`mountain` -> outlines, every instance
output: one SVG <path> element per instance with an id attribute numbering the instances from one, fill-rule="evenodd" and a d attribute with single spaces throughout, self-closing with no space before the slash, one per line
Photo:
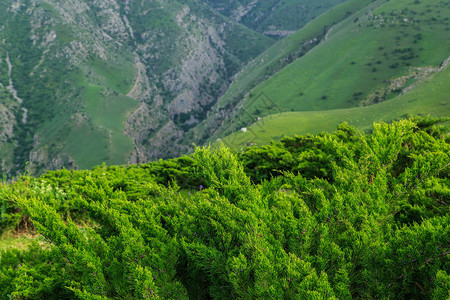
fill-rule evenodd
<path id="1" fill-rule="evenodd" d="M 74 168 L 87 168 L 103 162 L 110 164 L 135 162 L 173 155 L 186 150 L 182 145 L 169 148 L 186 129 L 196 124 L 216 99 L 227 87 L 232 76 L 250 59 L 273 43 L 271 39 L 236 22 L 195 1 L 51 1 L 3 1 L 0 5 L 0 54 L 2 111 L 1 144 L 3 164 L 2 169 L 4 173 L 13 173 L 24 168 L 25 162 L 29 161 L 34 171 L 63 167 Z"/>
<path id="2" fill-rule="evenodd" d="M 256 122 L 266 122 L 270 116 L 277 119 L 287 112 L 313 120 L 314 113 L 328 115 L 334 127 L 342 110 L 370 111 L 370 118 L 382 115 L 398 96 L 433 78 L 449 55 L 449 1 L 381 0 L 260 1 L 160 0 L 144 1 L 92 0 L 4 0 L 0 5 L 0 139 L 1 173 L 11 176 L 24 171 L 27 161 L 32 174 L 57 168 L 86 169 L 104 162 L 108 165 L 134 163 L 172 157 L 191 152 L 194 146 L 216 141 Z M 448 107 L 432 108 L 438 98 L 430 98 L 426 92 L 419 113 L 449 115 Z M 329 125 L 312 121 L 311 125 L 299 128 L 298 132 L 329 130 Z M 278 133 L 263 138 L 276 138 L 293 130 L 280 126 L 272 128 Z M 400 105 L 395 109 L 400 115 L 419 112 L 417 108 L 409 110 Z M 444 85 L 443 95 L 448 91 Z"/>
<path id="3" fill-rule="evenodd" d="M 276 135 L 266 137 L 279 138 L 282 134 L 316 132 L 335 128 L 337 120 L 356 120 L 352 114 L 342 119 L 341 109 L 347 109 L 367 106 L 369 109 L 357 109 L 362 112 L 368 112 L 365 128 L 374 120 L 390 120 L 383 117 L 389 105 L 396 113 L 395 118 L 408 113 L 450 116 L 448 104 L 436 109 L 435 103 L 448 103 L 450 91 L 445 84 L 435 83 L 443 89 L 438 93 L 432 89 L 420 94 L 424 97 L 418 100 L 423 106 L 411 110 L 408 105 L 391 102 L 400 95 L 407 93 L 423 81 L 432 80 L 433 75 L 443 70 L 450 56 L 450 44 L 449 1 L 392 1 L 349 1 L 330 10 L 288 38 L 277 43 L 250 63 L 239 73 L 227 92 L 205 122 L 201 131 L 213 141 L 254 123 L 262 130 L 269 130 L 262 119 L 266 116 L 286 112 L 303 112 L 289 114 L 290 118 L 299 115 L 298 125 L 293 128 L 285 126 L 271 128 Z M 328 115 L 334 122 L 315 122 L 313 116 Z M 386 105 L 374 105 L 385 101 Z M 351 5 L 359 3 L 359 7 Z M 213 131 L 213 124 L 217 124 Z"/>
<path id="4" fill-rule="evenodd" d="M 205 139 L 197 136 L 193 131 L 226 91 L 235 75 L 252 59 L 274 44 L 279 37 L 277 31 L 289 34 L 319 14 L 342 1 L 328 0 L 313 5 L 303 1 L 272 2 L 258 1 L 249 2 L 223 1 L 160 0 L 156 1 L 78 0 L 63 1 L 49 0 L 8 0 L 0 2 L 0 74 L 1 120 L 0 149 L 2 156 L 2 173 L 11 175 L 24 170 L 27 161 L 33 173 L 64 167 L 85 169 L 104 162 L 108 164 L 134 163 L 175 156 L 190 151 L 194 142 L 200 143 Z M 297 12 L 289 16 L 299 20 L 288 26 L 282 22 L 294 6 Z"/>

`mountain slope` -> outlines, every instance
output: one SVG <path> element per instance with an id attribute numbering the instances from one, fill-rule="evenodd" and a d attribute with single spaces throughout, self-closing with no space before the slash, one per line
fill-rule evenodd
<path id="1" fill-rule="evenodd" d="M 291 32 L 299 29 L 319 15 L 325 12 L 334 6 L 346 1 L 344 0 L 318 0 L 314 1 L 304 0 L 245 0 L 236 1 L 224 0 L 203 0 L 223 14 L 231 17 L 240 22 L 248 27 L 268 35 L 281 37 L 290 34 Z"/>
<path id="2" fill-rule="evenodd" d="M 387 2 L 383 1 L 375 1 L 330 28 L 323 38 L 321 43 L 271 77 L 260 84 L 242 97 L 240 103 L 236 103 L 226 94 L 220 102 L 225 111 L 230 102 L 235 108 L 232 118 L 223 118 L 219 128 L 212 136 L 211 141 L 248 125 L 269 114 L 286 111 L 321 111 L 370 105 L 391 99 L 419 80 L 435 72 L 450 55 L 449 13 L 449 1 L 392 1 Z M 241 87 L 240 96 L 249 85 L 242 86 L 234 82 L 230 88 L 230 94 L 234 86 Z M 258 66 L 253 67 L 246 74 L 258 74 Z M 322 21 L 323 15 L 314 22 Z M 301 35 L 308 25 L 297 34 Z"/>
<path id="3" fill-rule="evenodd" d="M 193 1 L 153 1 L 137 2 L 108 0 L 98 1 L 25 1 L 7 0 L 0 3 L 0 40 L 4 42 L 0 48 L 0 81 L 7 93 L 2 93 L 2 123 L 15 126 L 9 141 L 2 141 L 1 147 L 14 154 L 2 156 L 9 167 L 2 168 L 2 172 L 13 174 L 23 169 L 28 160 L 33 172 L 63 167 L 74 168 L 87 168 L 100 163 L 115 164 L 148 160 L 186 151 L 186 145 L 175 146 L 167 152 L 168 145 L 177 144 L 177 139 L 202 119 L 205 113 L 227 87 L 232 76 L 248 61 L 273 43 L 271 39 L 217 13 L 206 6 Z M 13 94 L 22 102 L 13 101 L 15 108 L 5 107 Z M 11 130 L 2 127 L 2 137 Z M 7 86 L 13 86 L 15 94 L 8 91 Z"/>
<path id="4" fill-rule="evenodd" d="M 450 104 L 448 83 L 450 82 L 450 68 L 447 63 L 439 69 L 436 73 L 418 83 L 415 87 L 396 97 L 391 100 L 368 106 L 334 110 L 299 112 L 288 112 L 270 115 L 251 125 L 246 132 L 239 131 L 221 140 L 228 146 L 236 150 L 240 149 L 246 145 L 266 145 L 272 140 L 278 141 L 284 136 L 308 134 L 314 134 L 322 132 L 334 132 L 339 124 L 345 121 L 360 130 L 365 131 L 372 129 L 373 122 L 398 120 L 407 116 L 417 116 L 450 117 Z"/>
<path id="5" fill-rule="evenodd" d="M 430 1 L 426 3 L 434 2 L 433 9 L 428 13 L 426 8 L 429 4 L 421 4 L 411 5 L 405 1 L 391 1 L 376 8 L 369 8 L 355 15 L 354 20 L 348 19 L 334 27 L 324 42 L 309 53 L 289 66 L 254 90 L 254 95 L 263 91 L 273 99 L 282 110 L 290 109 L 306 111 L 350 107 L 361 104 L 362 98 L 371 104 L 384 100 L 385 95 L 380 94 L 377 100 L 370 95 L 378 88 L 387 87 L 395 80 L 411 72 L 428 72 L 418 68 L 437 67 L 449 57 L 450 35 L 446 30 L 450 24 L 444 17 L 450 14 L 449 5 L 442 4 L 441 1 Z M 425 12 L 418 15 L 413 9 Z M 388 79 L 392 79 L 388 85 L 384 84 Z M 410 6 L 412 10 L 403 10 Z M 356 92 L 360 97 L 353 97 Z M 251 95 L 248 102 L 252 101 Z"/>
<path id="6" fill-rule="evenodd" d="M 270 114 L 293 111 L 330 111 L 371 105 L 392 99 L 419 81 L 432 75 L 449 55 L 449 1 L 374 1 L 370 0 L 286 1 L 234 1 L 154 0 L 150 1 L 86 0 L 56 1 L 7 0 L 0 3 L 0 153 L 2 157 L 1 172 L 10 175 L 23 171 L 28 160 L 33 173 L 64 167 L 85 169 L 101 163 L 112 164 L 136 163 L 175 156 L 192 151 L 194 144 L 203 144 L 225 136 Z M 267 31 L 292 31 L 311 19 L 315 19 L 302 29 L 277 42 Z"/>
<path id="7" fill-rule="evenodd" d="M 322 41 L 330 28 L 334 25 L 346 19 L 350 15 L 362 9 L 372 2 L 371 0 L 350 0 L 331 9 L 295 33 L 278 42 L 249 63 L 237 74 L 232 83 L 226 92 L 209 114 L 207 119 L 196 128 L 196 134 L 200 140 L 207 139 L 213 136 L 212 140 L 218 137 L 228 134 L 240 126 L 244 126 L 241 113 L 242 100 L 248 97 L 248 93 L 259 84 L 265 81 L 300 57 L 305 55 Z M 230 127 L 230 123 L 236 124 Z"/>

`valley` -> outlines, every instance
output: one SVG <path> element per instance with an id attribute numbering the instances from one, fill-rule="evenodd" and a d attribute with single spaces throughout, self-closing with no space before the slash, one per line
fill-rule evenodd
<path id="1" fill-rule="evenodd" d="M 3 155 L 2 173 L 9 177 L 24 171 L 28 161 L 28 168 L 34 175 L 53 168 L 86 169 L 102 163 L 109 165 L 139 163 L 191 153 L 196 145 L 234 140 L 232 147 L 236 149 L 250 143 L 253 139 L 240 130 L 247 127 L 258 136 L 258 144 L 285 135 L 331 131 L 344 120 L 362 130 L 368 129 L 373 121 L 391 120 L 408 115 L 449 116 L 447 88 L 438 83 L 442 90 L 425 93 L 423 82 L 440 78 L 439 69 L 450 55 L 448 1 L 374 1 L 366 0 L 330 1 L 220 1 L 171 1 L 165 0 L 140 2 L 128 1 L 18 1 L 9 0 L 1 3 L 0 87 L 2 91 L 2 140 L 0 145 Z M 404 98 L 416 93 L 426 96 L 413 105 L 400 105 Z M 326 121 L 313 122 L 319 116 Z M 273 120 L 290 126 L 276 125 Z M 437 110 L 436 103 L 444 103 Z"/>
<path id="2" fill-rule="evenodd" d="M 15 123 L 14 134 L 6 147 L 15 150 L 2 172 L 10 176 L 24 171 L 27 161 L 33 173 L 64 167 L 85 169 L 101 163 L 116 164 L 139 162 L 176 155 L 188 151 L 189 147 L 178 142 L 181 136 L 199 122 L 206 111 L 227 86 L 230 79 L 243 64 L 273 43 L 271 39 L 219 14 L 207 6 L 196 2 L 181 3 L 174 1 L 121 2 L 112 1 L 6 1 L 1 4 L 1 25 L 0 38 L 4 41 L 0 51 L 2 74 L 0 81 L 13 98 L 22 101 L 21 108 L 10 112 L 17 120 L 28 121 Z M 244 44 L 234 42 L 244 39 L 248 42 Z M 171 150 L 167 152 L 168 145 L 174 145 Z"/>

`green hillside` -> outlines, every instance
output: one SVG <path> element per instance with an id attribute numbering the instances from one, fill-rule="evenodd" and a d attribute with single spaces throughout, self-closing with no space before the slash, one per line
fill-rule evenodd
<path id="1" fill-rule="evenodd" d="M 131 140 L 123 134 L 125 116 L 116 118 L 115 123 L 121 126 L 121 131 L 100 120 L 102 112 L 85 111 L 89 100 L 85 92 L 88 88 L 88 84 L 98 84 L 99 92 L 124 95 L 131 89 L 136 73 L 134 66 L 134 57 L 130 51 L 125 49 L 119 50 L 96 39 L 94 30 L 88 27 L 89 16 L 80 15 L 87 23 L 68 24 L 53 3 L 25 3 L 18 5 L 17 10 L 13 11 L 13 1 L 5 1 L 1 4 L 0 15 L 3 28 L 0 34 L 6 45 L 0 48 L 0 60 L 5 61 L 9 57 L 11 64 L 11 79 L 19 97 L 23 100 L 16 114 L 16 119 L 21 119 L 22 108 L 28 110 L 26 122 L 17 122 L 10 147 L 14 154 L 11 169 L 2 169 L 6 174 L 10 175 L 23 170 L 26 162 L 31 162 L 33 171 L 38 173 L 45 169 L 61 166 L 70 167 L 89 167 L 107 160 L 108 155 L 116 155 L 106 147 L 112 148 L 128 146 L 121 158 L 112 160 L 117 163 L 123 163 L 126 158 L 125 152 L 133 149 Z M 87 56 L 75 49 L 73 43 L 78 43 L 79 47 L 85 47 L 93 51 Z M 129 113 L 133 106 L 119 107 L 121 114 Z M 113 99 L 103 99 L 98 95 L 94 101 L 117 102 Z M 6 85 L 10 78 L 2 77 L 2 84 Z M 101 139 L 104 147 L 95 147 Z M 99 53 L 106 57 L 100 59 Z M 42 26 L 37 26 L 38 22 L 42 22 Z M 86 161 L 83 156 L 90 156 Z"/>
<path id="2" fill-rule="evenodd" d="M 344 8 L 346 4 L 337 7 L 320 17 L 292 36 L 308 36 L 309 30 L 318 32 L 319 28 L 326 33 L 319 44 L 274 75 L 264 80 L 264 69 L 270 68 L 262 58 L 264 53 L 240 74 L 220 102 L 224 111 L 230 102 L 240 109 L 232 113 L 232 118 L 225 119 L 211 141 L 254 123 L 258 119 L 270 114 L 293 111 L 330 111 L 338 109 L 372 105 L 392 99 L 410 86 L 437 71 L 450 54 L 450 25 L 449 21 L 450 7 L 448 1 L 393 1 L 374 1 L 363 8 L 347 15 L 343 20 L 332 26 L 332 19 L 339 20 L 338 10 Z M 266 52 L 282 50 L 282 41 L 272 47 Z M 263 81 L 254 88 L 250 90 L 254 82 Z M 267 54 L 272 58 L 276 55 Z M 435 108 L 429 107 L 430 112 Z M 318 128 L 316 132 L 325 128 Z M 241 101 L 238 105 L 235 100 Z"/>
<path id="3" fill-rule="evenodd" d="M 311 49 L 319 43 L 326 33 L 326 29 L 343 20 L 350 14 L 356 12 L 371 2 L 370 0 L 364 1 L 350 0 L 328 11 L 315 20 L 310 23 L 301 30 L 278 42 L 244 67 L 242 71 L 237 75 L 233 83 L 222 98 L 219 105 L 222 105 L 239 100 L 248 92 L 259 83 L 270 77 L 297 58 L 305 54 Z"/>
<path id="4" fill-rule="evenodd" d="M 261 32 L 288 31 L 294 31 L 299 29 L 309 22 L 336 5 L 346 1 L 344 0 L 318 0 L 314 1 L 302 0 L 287 0 L 283 1 L 277 0 L 266 0 L 262 1 L 246 0 L 235 1 L 225 0 L 201 0 L 212 6 L 219 12 L 227 16 L 232 16 L 248 27 Z"/>
<path id="5" fill-rule="evenodd" d="M 450 43 L 450 34 L 447 30 L 450 25 L 450 20 L 444 18 L 450 14 L 449 2 L 435 1 L 421 2 L 417 4 L 413 1 L 391 1 L 385 5 L 385 1 L 374 2 L 373 8 L 380 2 L 380 7 L 375 9 L 367 8 L 335 26 L 326 40 L 307 54 L 290 65 L 252 91 L 246 102 L 251 103 L 258 93 L 263 92 L 271 98 L 281 110 L 291 109 L 304 111 L 313 110 L 323 110 L 356 106 L 378 89 L 386 86 L 385 81 L 397 79 L 421 67 L 438 67 L 449 57 Z M 371 100 L 375 103 L 386 100 L 387 95 L 380 94 L 378 100 Z"/>
<path id="6" fill-rule="evenodd" d="M 415 118 L 387 124 L 375 123 L 371 134 L 358 134 L 354 128 L 343 123 L 334 133 L 286 138 L 269 146 L 248 148 L 238 156 L 226 148 L 197 148 L 193 155 L 136 166 L 98 166 L 91 170 L 77 171 L 62 170 L 49 172 L 37 178 L 25 175 L 9 183 L 0 183 L 0 299 L 299 299 L 410 299 L 441 300 L 450 297 L 450 212 L 448 202 L 450 190 L 450 141 L 439 121 Z"/>
<path id="7" fill-rule="evenodd" d="M 245 145 L 253 144 L 262 145 L 267 144 L 272 140 L 278 141 L 284 136 L 308 134 L 314 134 L 322 132 L 333 132 L 341 122 L 345 121 L 360 130 L 365 131 L 370 130 L 375 122 L 397 120 L 406 116 L 423 116 L 450 117 L 450 100 L 449 95 L 450 67 L 448 66 L 439 72 L 422 81 L 413 89 L 388 101 L 368 106 L 334 110 L 299 112 L 288 112 L 270 115 L 248 127 L 246 132 L 238 131 L 223 139 L 223 143 L 236 150 L 240 149 Z"/>

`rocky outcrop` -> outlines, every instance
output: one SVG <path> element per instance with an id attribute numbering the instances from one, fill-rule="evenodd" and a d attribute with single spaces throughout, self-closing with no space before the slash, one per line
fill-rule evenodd
<path id="1" fill-rule="evenodd" d="M 14 85 L 12 77 L 12 67 L 13 69 L 10 59 L 9 54 L 8 52 L 6 56 L 6 60 L 8 67 L 8 73 L 9 81 L 9 85 L 6 87 L 16 101 L 20 104 L 24 103 L 23 102 L 23 100 L 19 97 L 17 92 L 15 88 L 14 89 Z"/>
<path id="2" fill-rule="evenodd" d="M 0 174 L 11 174 L 13 167 L 13 151 L 15 144 L 13 139 L 14 137 L 14 128 L 17 123 L 16 116 L 15 116 L 18 106 L 14 101 L 12 96 L 8 95 L 7 91 L 0 85 L 0 93 L 4 96 L 0 96 Z"/>
<path id="3" fill-rule="evenodd" d="M 6 105 L 6 103 L 0 103 L 0 147 L 9 141 L 13 137 L 14 133 L 14 127 L 16 124 L 15 114 L 14 114 L 12 109 L 11 108 L 12 105 Z M 6 100 L 2 99 L 2 102 Z"/>
<path id="4" fill-rule="evenodd" d="M 245 16 L 250 12 L 253 10 L 260 0 L 254 0 L 245 6 L 241 5 L 233 12 L 232 16 L 235 21 L 240 22 L 244 16 Z"/>
<path id="5" fill-rule="evenodd" d="M 29 159 L 29 170 L 32 174 L 36 174 L 41 172 L 44 170 L 54 170 L 63 168 L 70 169 L 78 169 L 78 168 L 74 161 L 68 154 L 63 152 L 55 153 L 54 149 L 50 149 L 49 145 L 44 145 L 41 147 L 39 147 L 39 138 L 35 135 L 35 145 L 34 150 L 30 152 Z"/>
<path id="6" fill-rule="evenodd" d="M 227 71 L 224 59 L 226 54 L 225 28 L 228 22 L 217 24 L 212 23 L 203 17 L 192 12 L 188 6 L 183 6 L 174 14 L 177 25 L 180 31 L 175 42 L 177 58 L 169 69 L 163 72 L 160 76 L 150 75 L 149 80 L 158 84 L 159 88 L 144 84 L 145 81 L 138 70 L 135 85 L 128 95 L 146 94 L 140 98 L 144 101 L 139 108 L 129 119 L 127 123 L 126 133 L 133 139 L 136 149 L 129 162 L 138 162 L 170 157 L 182 154 L 191 149 L 193 143 L 198 141 L 186 139 L 188 132 L 205 118 L 208 110 L 215 104 L 219 97 L 227 88 L 233 74 Z M 154 48 L 160 48 L 157 42 L 159 33 L 154 31 L 144 33 L 147 41 L 138 47 L 139 51 L 146 62 L 147 74 L 152 71 L 152 62 L 157 63 L 161 58 L 155 54 Z M 138 87 L 147 86 L 147 92 Z"/>
<path id="7" fill-rule="evenodd" d="M 440 67 L 434 67 L 430 66 L 426 67 L 411 67 L 408 72 L 408 73 L 400 77 L 387 81 L 385 85 L 377 88 L 373 91 L 361 102 L 361 106 L 366 106 L 378 103 L 387 100 L 389 96 L 393 93 L 399 93 L 400 95 L 404 94 L 413 89 L 419 84 L 429 79 L 432 75 L 445 69 L 450 61 L 450 57 L 444 61 Z M 408 82 L 413 82 L 411 83 L 408 86 Z"/>
<path id="8" fill-rule="evenodd" d="M 145 94 L 146 92 L 151 90 L 149 80 L 146 74 L 146 68 L 145 66 L 138 55 L 135 55 L 135 67 L 137 74 L 133 85 L 129 92 L 128 91 L 127 96 L 138 100 L 143 99 L 145 98 Z"/>

